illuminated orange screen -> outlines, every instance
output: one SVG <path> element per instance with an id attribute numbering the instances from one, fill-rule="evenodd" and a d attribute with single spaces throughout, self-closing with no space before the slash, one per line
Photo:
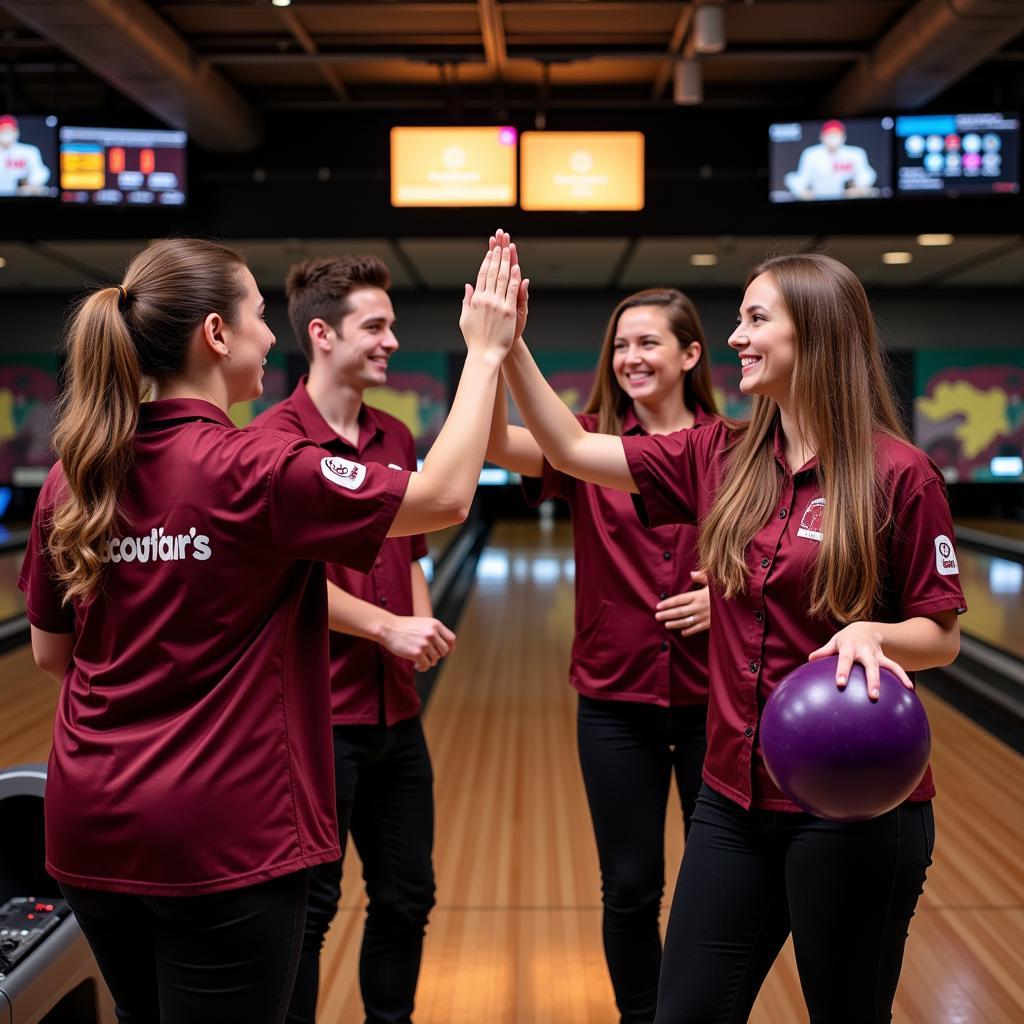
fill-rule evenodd
<path id="1" fill-rule="evenodd" d="M 513 206 L 516 202 L 516 130 L 509 127 L 396 127 L 391 130 L 391 201 L 393 206 Z"/>
<path id="2" fill-rule="evenodd" d="M 642 210 L 644 203 L 644 135 L 638 132 L 524 132 L 521 138 L 521 205 L 524 210 Z"/>

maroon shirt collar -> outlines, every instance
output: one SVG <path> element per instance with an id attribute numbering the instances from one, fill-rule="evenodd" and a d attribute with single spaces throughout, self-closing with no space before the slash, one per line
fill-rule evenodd
<path id="1" fill-rule="evenodd" d="M 228 427 L 236 426 L 226 412 L 214 404 L 205 400 L 189 398 L 156 400 L 143 403 L 140 408 L 140 430 L 172 423 L 202 420 L 221 424 Z"/>
<path id="2" fill-rule="evenodd" d="M 320 446 L 332 443 L 341 443 L 359 452 L 363 451 L 375 435 L 383 429 L 375 411 L 363 403 L 359 413 L 359 437 L 355 445 L 338 435 L 316 407 L 307 390 L 308 375 L 302 377 L 291 397 L 292 402 L 302 426 L 304 435 Z"/>
<path id="3" fill-rule="evenodd" d="M 808 461 L 795 472 L 791 471 L 785 456 L 784 444 L 785 440 L 781 425 L 781 417 L 776 413 L 773 440 L 774 454 L 776 462 L 781 466 L 786 474 L 794 476 L 816 471 L 818 467 L 818 458 L 815 453 Z"/>
<path id="4" fill-rule="evenodd" d="M 646 435 L 646 431 L 635 414 L 633 404 L 629 403 L 622 418 L 622 436 L 633 434 Z M 695 411 L 694 428 L 714 421 L 715 417 L 698 404 Z"/>

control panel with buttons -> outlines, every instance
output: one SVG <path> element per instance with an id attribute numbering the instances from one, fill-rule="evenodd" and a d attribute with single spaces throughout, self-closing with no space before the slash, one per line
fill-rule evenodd
<path id="1" fill-rule="evenodd" d="M 0 977 L 10 973 L 46 935 L 53 931 L 71 911 L 64 900 L 50 897 L 42 898 L 29 896 L 12 898 L 0 906 Z"/>

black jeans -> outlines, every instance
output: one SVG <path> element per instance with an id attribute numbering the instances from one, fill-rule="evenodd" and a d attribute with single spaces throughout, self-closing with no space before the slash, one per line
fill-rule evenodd
<path id="1" fill-rule="evenodd" d="M 671 775 L 675 772 L 687 833 L 701 783 L 701 771 L 706 750 L 706 705 L 667 708 L 633 702 L 596 700 L 580 695 L 578 711 L 578 740 L 580 761 L 597 842 L 602 879 L 604 948 L 622 1024 L 649 1024 L 654 1020 L 661 958 L 659 915 L 664 886 L 664 833 Z"/>
<path id="2" fill-rule="evenodd" d="M 435 891 L 432 857 L 434 822 L 432 768 L 420 720 L 417 716 L 391 726 L 335 726 L 334 731 L 335 774 L 340 834 L 343 850 L 349 830 L 360 857 L 369 901 L 360 957 L 359 977 L 367 1024 L 408 1024 L 412 1016 L 424 934 Z M 340 861 L 311 869 L 306 926 L 298 975 L 287 1019 L 290 1024 L 314 1024 L 317 999 L 320 951 L 340 899 L 342 865 Z"/>
<path id="3" fill-rule="evenodd" d="M 761 985 L 791 930 L 793 935 L 797 965 L 811 1024 L 881 1024 L 890 1020 L 909 925 L 922 890 L 935 839 L 931 803 L 905 803 L 877 819 L 851 824 L 828 822 L 808 814 L 746 810 L 706 786 L 701 791 L 683 859 L 668 928 L 659 994 L 657 1024 L 739 1024 L 746 1021 Z"/>
<path id="4" fill-rule="evenodd" d="M 183 897 L 145 897 L 66 886 L 61 886 L 115 1000 L 117 1020 L 125 1024 L 279 1024 L 284 1020 L 298 961 L 306 905 L 308 872 L 304 870 L 261 884 L 210 895 Z"/>

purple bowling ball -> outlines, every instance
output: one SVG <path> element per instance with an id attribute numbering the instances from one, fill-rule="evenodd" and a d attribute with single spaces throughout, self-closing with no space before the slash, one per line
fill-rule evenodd
<path id="1" fill-rule="evenodd" d="M 893 673 L 881 668 L 879 700 L 869 700 L 863 666 L 854 664 L 845 689 L 836 688 L 837 656 L 806 663 L 789 674 L 771 694 L 762 712 L 760 728 L 761 749 L 769 774 L 787 798 L 817 817 L 838 821 L 862 821 L 884 814 L 905 800 L 920 782 L 928 763 L 931 739 L 927 716 L 917 694 L 905 688 Z"/>

